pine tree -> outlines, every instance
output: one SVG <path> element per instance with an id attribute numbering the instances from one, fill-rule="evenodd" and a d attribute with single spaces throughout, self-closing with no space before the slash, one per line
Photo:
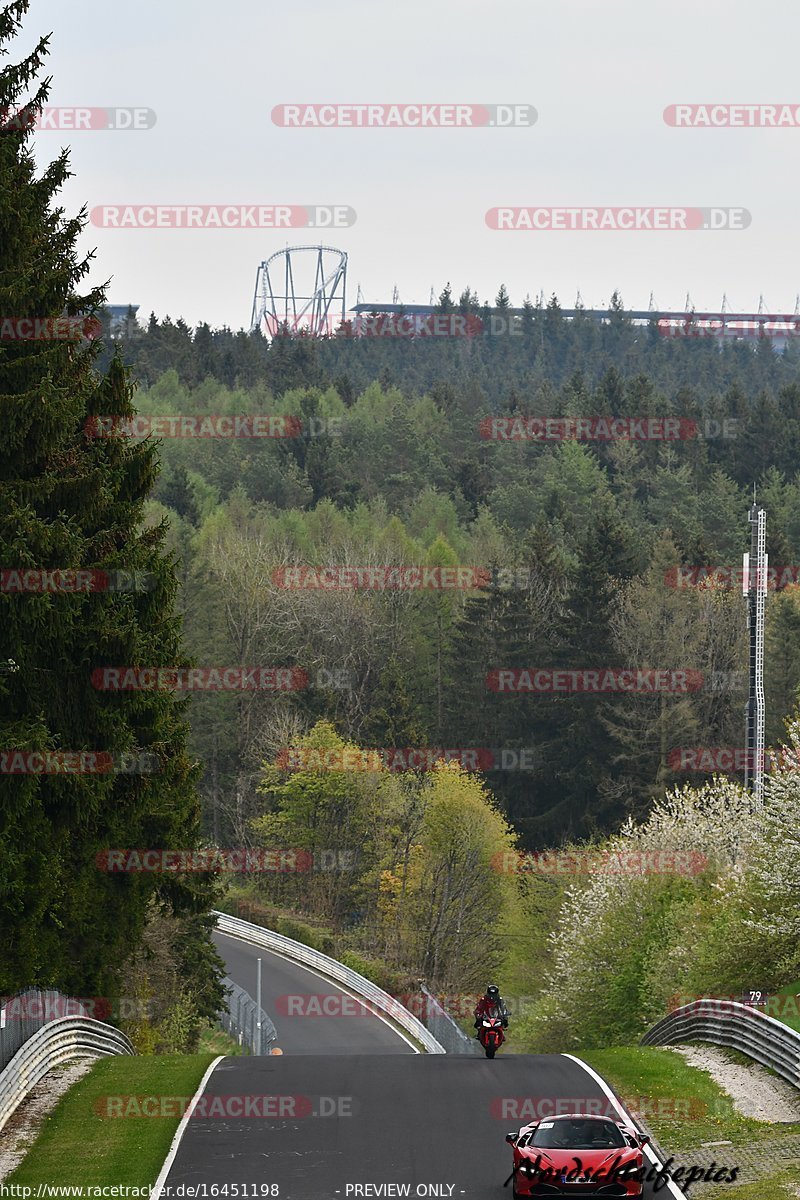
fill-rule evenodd
<path id="1" fill-rule="evenodd" d="M 614 747 L 603 719 L 607 695 L 568 695 L 554 697 L 550 704 L 550 737 L 561 749 L 553 761 L 550 788 L 552 811 L 548 813 L 551 825 L 560 821 L 562 836 L 581 836 L 593 830 L 610 829 L 621 814 L 606 802 L 607 789 L 613 775 Z M 555 623 L 555 634 L 560 666 L 582 671 L 588 668 L 616 668 L 623 664 L 613 639 L 612 626 L 619 581 L 631 573 L 629 552 L 622 532 L 604 513 L 600 513 L 589 529 L 580 560 Z"/>
<path id="2" fill-rule="evenodd" d="M 449 280 L 445 287 L 440 294 L 437 303 L 435 307 L 438 312 L 445 313 L 453 313 L 454 307 L 451 286 Z"/>
<path id="3" fill-rule="evenodd" d="M 516 826 L 535 840 L 541 835 L 542 818 L 552 800 L 540 787 L 541 780 L 548 778 L 548 763 L 557 757 L 558 749 L 550 740 L 551 714 L 546 699 L 521 693 L 500 694 L 487 687 L 488 676 L 499 669 L 528 669 L 553 666 L 555 618 L 564 589 L 563 565 L 544 527 L 534 527 L 522 548 L 524 566 L 513 568 L 510 581 L 505 564 L 493 571 L 493 584 L 468 600 L 451 649 L 449 676 L 458 683 L 448 710 L 447 739 L 449 745 L 486 748 L 495 751 L 494 767 L 486 773 L 489 785 Z"/>
<path id="4" fill-rule="evenodd" d="M 797 715 L 797 706 L 800 701 L 800 592 L 796 586 L 790 586 L 771 596 L 767 608 L 765 680 L 767 688 L 766 707 L 766 745 L 773 745 L 784 737 L 786 720 Z"/>
<path id="5" fill-rule="evenodd" d="M 510 307 L 510 299 L 505 284 L 501 284 L 497 295 L 495 299 L 495 306 L 499 312 L 506 312 Z"/>
<path id="6" fill-rule="evenodd" d="M 535 331 L 535 319 L 536 309 L 531 300 L 529 293 L 523 302 L 523 310 L 521 322 L 521 327 L 523 335 L 526 339 L 530 339 Z"/>
<path id="7" fill-rule="evenodd" d="M 132 387 L 118 358 L 101 378 L 94 369 L 100 346 L 71 340 L 26 340 L 0 342 L 0 567 L 138 572 L 143 589 L 29 593 L 0 591 L 0 660 L 13 668 L 0 674 L 0 750 L 147 754 L 158 772 L 48 773 L 3 775 L 0 817 L 0 993 L 30 984 L 52 984 L 74 994 L 114 994 L 119 968 L 139 941 L 151 897 L 171 902 L 176 911 L 207 908 L 208 886 L 196 877 L 190 886 L 174 875 L 115 875 L 98 868 L 97 855 L 111 847 L 191 847 L 199 816 L 193 768 L 186 754 L 184 706 L 167 692 L 107 692 L 93 686 L 93 672 L 106 666 L 177 666 L 184 660 L 175 616 L 175 568 L 163 552 L 164 528 L 141 529 L 142 508 L 158 471 L 153 447 L 86 433 L 92 417 L 133 415 Z M 66 218 L 55 202 L 69 170 L 64 152 L 38 178 L 29 145 L 28 121 L 8 116 L 19 110 L 35 116 L 49 95 L 46 82 L 24 100 L 45 59 L 49 39 L 43 38 L 25 60 L 0 72 L 0 238 L 3 247 L 0 312 L 16 317 L 50 318 L 97 313 L 104 299 L 102 289 L 77 294 L 90 262 L 77 258 L 75 245 L 85 216 Z M 0 9 L 0 48 L 17 33 L 30 0 L 16 0 Z"/>
<path id="8" fill-rule="evenodd" d="M 393 654 L 382 671 L 372 704 L 363 727 L 363 737 L 367 745 L 376 745 L 380 747 L 414 747 L 427 745 L 425 725 L 419 706 L 413 695 L 413 679 L 408 665 L 404 665 L 397 654 Z"/>

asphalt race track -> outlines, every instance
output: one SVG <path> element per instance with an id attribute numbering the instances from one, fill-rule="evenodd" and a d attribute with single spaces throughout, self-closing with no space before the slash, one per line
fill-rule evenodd
<path id="1" fill-rule="evenodd" d="M 518 1122 L 500 1119 L 502 1097 L 602 1096 L 592 1078 L 563 1056 L 501 1056 L 494 1060 L 434 1055 L 394 1056 L 286 1056 L 225 1059 L 211 1076 L 205 1093 L 211 1096 L 229 1097 L 271 1096 L 276 1113 L 282 1101 L 284 1117 L 191 1117 L 167 1182 L 173 1188 L 180 1184 L 278 1184 L 281 1200 L 333 1200 L 381 1193 L 346 1191 L 349 1184 L 410 1184 L 410 1194 L 511 1200 L 511 1189 L 501 1187 L 510 1170 L 511 1151 L 504 1141 L 505 1131 L 518 1127 Z M 422 1193 L 417 1186 L 433 1184 L 444 1190 Z"/>
<path id="2" fill-rule="evenodd" d="M 273 1195 L 285 1200 L 361 1200 L 367 1197 L 428 1196 L 475 1200 L 511 1200 L 511 1187 L 502 1188 L 510 1172 L 511 1152 L 503 1136 L 533 1118 L 532 1103 L 543 1116 L 561 1100 L 565 1106 L 606 1103 L 602 1089 L 580 1065 L 561 1055 L 500 1055 L 493 1061 L 477 1057 L 416 1054 L 395 1032 L 375 1017 L 280 1017 L 277 998 L 289 994 L 337 994 L 340 989 L 301 966 L 218 933 L 214 938 L 227 964 L 229 976 L 254 995 L 257 956 L 263 957 L 262 1004 L 276 1022 L 282 1056 L 225 1058 L 210 1076 L 204 1093 L 206 1108 L 190 1118 L 166 1181 L 165 1200 L 185 1197 L 207 1200 L 212 1186 L 238 1185 L 238 1199 Z M 657 1194 L 664 1200 L 675 1194 L 662 1185 Z M 645 1185 L 644 1196 L 653 1197 L 653 1185 Z"/>
<path id="3" fill-rule="evenodd" d="M 288 995 L 309 996 L 342 995 L 342 989 L 302 966 L 231 936 L 214 933 L 214 941 L 227 966 L 228 975 L 255 999 L 256 993 L 257 958 L 262 957 L 262 1007 L 272 1019 L 278 1033 L 277 1045 L 287 1054 L 414 1054 L 414 1049 L 379 1017 L 367 1012 L 362 1016 L 283 1016 L 287 1006 L 279 999 Z"/>

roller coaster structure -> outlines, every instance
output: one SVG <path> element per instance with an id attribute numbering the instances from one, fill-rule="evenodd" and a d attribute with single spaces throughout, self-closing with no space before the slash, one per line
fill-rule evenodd
<path id="1" fill-rule="evenodd" d="M 276 252 L 260 264 L 257 272 L 250 327 L 272 337 L 280 331 L 294 333 L 303 332 L 313 336 L 320 336 L 331 331 L 340 304 L 341 320 L 345 320 L 347 253 L 333 247 L 318 245 L 314 246 L 292 246 Z"/>

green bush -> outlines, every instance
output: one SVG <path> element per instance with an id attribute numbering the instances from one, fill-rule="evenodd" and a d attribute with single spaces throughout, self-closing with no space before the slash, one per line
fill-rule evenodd
<path id="1" fill-rule="evenodd" d="M 329 931 L 292 918 L 279 917 L 273 927 L 277 933 L 306 945 L 323 953 L 332 954 L 335 949 L 335 940 Z"/>
<path id="2" fill-rule="evenodd" d="M 330 931 L 321 927 L 312 925 L 272 905 L 263 902 L 249 890 L 231 888 L 220 902 L 220 910 L 241 919 L 271 930 L 325 953 L 332 953 L 335 947 L 335 940 Z"/>
<path id="3" fill-rule="evenodd" d="M 408 977 L 394 970 L 382 961 L 366 957 L 355 951 L 345 949 L 340 956 L 340 961 L 346 966 L 359 973 L 385 991 L 393 995 L 398 995 L 410 990 Z"/>
<path id="4" fill-rule="evenodd" d="M 407 974 L 393 969 L 384 962 L 351 949 L 342 950 L 339 942 L 329 930 L 308 923 L 275 907 L 260 901 L 249 891 L 231 888 L 220 903 L 220 910 L 255 924 L 260 925 L 333 957 L 392 995 L 397 995 L 416 990 L 416 982 Z"/>

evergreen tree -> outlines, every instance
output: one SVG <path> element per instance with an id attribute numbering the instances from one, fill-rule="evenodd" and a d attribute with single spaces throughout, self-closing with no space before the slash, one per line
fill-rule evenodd
<path id="1" fill-rule="evenodd" d="M 440 294 L 436 306 L 437 311 L 448 314 L 454 311 L 454 307 L 451 286 L 449 280 L 445 287 Z"/>
<path id="2" fill-rule="evenodd" d="M 74 994 L 114 994 L 121 965 L 139 941 L 152 896 L 182 912 L 208 908 L 208 884 L 170 874 L 117 875 L 99 869 L 97 855 L 114 847 L 184 847 L 193 845 L 199 815 L 193 768 L 185 751 L 186 723 L 182 704 L 163 691 L 117 692 L 99 689 L 93 672 L 108 666 L 175 667 L 184 662 L 175 610 L 176 581 L 173 565 L 163 552 L 164 528 L 141 528 L 142 507 L 157 475 L 156 451 L 146 443 L 126 444 L 124 437 L 88 437 L 87 424 L 93 417 L 133 415 L 132 386 L 116 358 L 103 378 L 94 372 L 99 346 L 65 339 L 0 342 L 0 563 L 5 568 L 137 573 L 144 590 L 0 592 L 0 660 L 14 667 L 0 675 L 0 749 L 9 750 L 148 756 L 144 763 L 158 771 L 23 773 L 4 777 L 0 837 L 0 993 L 31 984 L 52 984 Z M 48 318 L 99 312 L 103 291 L 77 292 L 90 264 L 75 253 L 84 216 L 68 218 L 54 205 L 69 170 L 64 152 L 37 178 L 27 121 L 10 122 L 0 135 L 0 239 L 3 245 L 0 311 L 19 317 Z M 48 96 L 47 82 L 24 99 L 47 54 L 48 39 L 43 37 L 25 60 L 0 72 L 0 113 L 38 113 Z M 0 48 L 17 33 L 30 0 L 16 0 L 0 9 Z"/>
<path id="3" fill-rule="evenodd" d="M 552 772 L 548 785 L 552 806 L 549 816 L 550 832 L 559 825 L 562 836 L 583 836 L 592 831 L 611 828 L 621 814 L 607 801 L 608 786 L 613 776 L 614 745 L 605 726 L 603 706 L 614 694 L 589 695 L 569 694 L 549 700 L 551 737 L 558 742 L 559 752 L 550 765 Z M 623 663 L 613 635 L 613 619 L 620 578 L 629 573 L 629 553 L 622 531 L 602 512 L 591 525 L 555 625 L 556 645 L 560 666 L 582 672 L 592 668 L 617 668 Z"/>
<path id="4" fill-rule="evenodd" d="M 796 718 L 800 694 L 800 588 L 790 586 L 776 594 L 772 593 L 767 608 L 765 649 L 766 711 L 766 745 L 774 745 L 784 740 L 786 722 L 790 718 Z"/>
<path id="5" fill-rule="evenodd" d="M 510 299 L 505 284 L 501 284 L 497 295 L 495 299 L 495 306 L 499 312 L 504 313 L 510 308 Z"/>
<path id="6" fill-rule="evenodd" d="M 397 654 L 393 654 L 382 671 L 374 696 L 372 706 L 364 723 L 363 736 L 366 744 L 392 748 L 419 747 L 427 744 L 427 736 L 420 708 L 413 696 L 413 684 L 408 665 L 402 664 Z"/>
<path id="7" fill-rule="evenodd" d="M 522 333 L 526 340 L 531 338 L 535 329 L 535 316 L 536 310 L 528 294 L 523 302 L 523 309 L 521 323 L 521 327 Z"/>

